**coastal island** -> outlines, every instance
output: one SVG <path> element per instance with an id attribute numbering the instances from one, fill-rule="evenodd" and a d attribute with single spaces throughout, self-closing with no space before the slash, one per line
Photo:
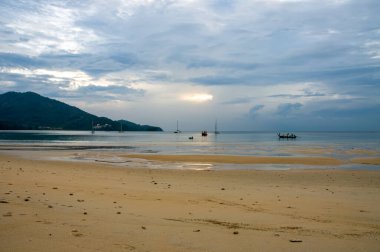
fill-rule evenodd
<path id="1" fill-rule="evenodd" d="M 162 131 L 161 127 L 146 125 L 141 125 L 125 120 L 121 120 L 115 121 L 105 117 L 100 117 L 86 112 L 78 108 L 53 99 L 45 97 L 33 92 L 17 93 L 19 92 L 8 92 L 0 95 L 0 130 L 92 130 L 115 131 Z"/>

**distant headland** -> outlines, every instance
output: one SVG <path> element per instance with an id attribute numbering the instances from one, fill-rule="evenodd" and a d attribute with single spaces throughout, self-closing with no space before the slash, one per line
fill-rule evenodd
<path id="1" fill-rule="evenodd" d="M 0 130 L 89 130 L 120 131 L 162 131 L 161 127 L 146 125 L 141 125 L 125 120 L 121 120 L 115 121 L 105 117 L 100 117 L 86 112 L 74 106 L 69 105 L 59 101 L 45 97 L 33 92 L 27 92 L 23 93 L 15 92 L 8 92 L 0 95 Z"/>

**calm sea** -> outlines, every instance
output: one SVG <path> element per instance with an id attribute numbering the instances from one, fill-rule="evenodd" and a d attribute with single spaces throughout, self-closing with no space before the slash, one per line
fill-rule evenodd
<path id="1" fill-rule="evenodd" d="M 61 149 L 113 150 L 143 153 L 182 154 L 258 155 L 267 156 L 306 156 L 319 155 L 350 158 L 365 156 L 379 156 L 380 150 L 380 132 L 294 132 L 298 137 L 294 140 L 280 140 L 275 132 L 222 132 L 216 135 L 212 132 L 206 137 L 202 137 L 200 132 L 185 132 L 177 134 L 170 132 L 106 132 L 96 131 L 94 135 L 88 131 L 0 131 L 0 149 L 26 148 Z M 192 135 L 193 139 L 189 139 Z"/>

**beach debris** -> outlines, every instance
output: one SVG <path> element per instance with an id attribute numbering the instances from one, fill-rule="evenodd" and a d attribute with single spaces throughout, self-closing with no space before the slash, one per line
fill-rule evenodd
<path id="1" fill-rule="evenodd" d="M 72 235 L 78 237 L 83 236 L 83 234 L 79 233 L 80 232 L 76 229 L 73 229 L 71 232 Z"/>
<path id="2" fill-rule="evenodd" d="M 225 190 L 225 188 L 221 188 L 221 190 Z"/>
<path id="3" fill-rule="evenodd" d="M 6 204 L 10 202 L 4 200 L 0 200 L 0 203 L 3 203 Z"/>
<path id="4" fill-rule="evenodd" d="M 24 201 L 29 201 L 29 198 L 25 198 Z"/>
<path id="5" fill-rule="evenodd" d="M 51 188 L 55 190 L 59 188 L 57 187 L 53 187 L 54 188 Z"/>
<path id="6" fill-rule="evenodd" d="M 72 196 L 75 194 L 71 193 L 68 195 Z"/>
<path id="7" fill-rule="evenodd" d="M 121 214 L 120 210 L 119 212 L 118 210 L 117 214 Z"/>
<path id="8" fill-rule="evenodd" d="M 53 208 L 53 206 L 52 205 L 48 205 L 48 208 Z"/>
<path id="9" fill-rule="evenodd" d="M 200 232 L 200 229 L 196 229 L 198 230 L 193 230 L 193 232 Z"/>
<path id="10" fill-rule="evenodd" d="M 145 226 L 141 226 L 142 229 L 145 230 L 146 230 L 146 227 Z"/>
<path id="11" fill-rule="evenodd" d="M 87 212 L 83 212 L 84 215 L 87 215 Z"/>
<path id="12" fill-rule="evenodd" d="M 240 233 L 238 231 L 234 231 L 233 234 L 236 235 Z"/>
<path id="13" fill-rule="evenodd" d="M 77 198 L 77 202 L 84 202 L 84 200 L 78 199 Z"/>
<path id="14" fill-rule="evenodd" d="M 299 243 L 304 242 L 302 240 L 294 239 L 290 239 L 289 242 L 294 243 Z"/>
<path id="15" fill-rule="evenodd" d="M 11 217 L 12 215 L 12 213 L 10 212 L 6 212 L 8 213 L 3 214 L 3 217 Z"/>

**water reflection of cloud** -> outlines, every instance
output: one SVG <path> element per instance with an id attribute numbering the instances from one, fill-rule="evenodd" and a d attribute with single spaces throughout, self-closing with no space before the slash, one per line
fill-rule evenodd
<path id="1" fill-rule="evenodd" d="M 188 170 L 194 170 L 199 171 L 210 170 L 214 168 L 214 164 L 208 163 L 182 163 L 178 165 L 178 168 Z"/>

